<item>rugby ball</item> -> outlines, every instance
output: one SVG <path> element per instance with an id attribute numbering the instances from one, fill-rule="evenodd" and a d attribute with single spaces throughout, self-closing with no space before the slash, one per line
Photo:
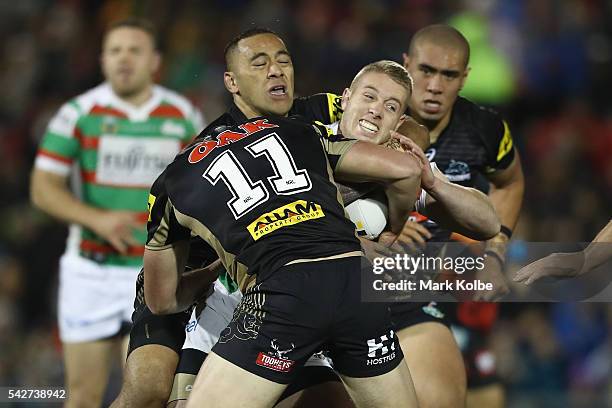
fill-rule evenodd
<path id="1" fill-rule="evenodd" d="M 345 207 L 347 213 L 350 219 L 356 225 L 356 229 L 358 236 L 371 240 L 376 239 L 384 230 L 387 224 L 388 210 L 386 203 L 373 198 L 360 198 Z"/>

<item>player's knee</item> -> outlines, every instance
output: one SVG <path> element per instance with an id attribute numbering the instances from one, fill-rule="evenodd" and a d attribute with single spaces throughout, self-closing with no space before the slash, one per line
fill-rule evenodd
<path id="1" fill-rule="evenodd" d="M 420 408 L 459 408 L 465 406 L 466 396 L 466 389 L 465 384 L 460 381 L 448 381 L 440 382 L 433 380 L 426 389 L 417 390 L 417 396 Z"/>
<path id="2" fill-rule="evenodd" d="M 126 376 L 119 396 L 116 403 L 117 408 L 129 407 L 134 408 L 140 407 L 144 408 L 155 407 L 165 407 L 171 390 L 171 379 L 158 377 L 154 375 L 154 370 L 143 377 Z"/>
<path id="3" fill-rule="evenodd" d="M 143 347 L 136 350 L 130 355 L 126 364 L 121 392 L 116 402 L 117 407 L 165 407 L 171 390 L 175 370 L 178 358 L 177 354 L 167 349 L 156 345 Z"/>

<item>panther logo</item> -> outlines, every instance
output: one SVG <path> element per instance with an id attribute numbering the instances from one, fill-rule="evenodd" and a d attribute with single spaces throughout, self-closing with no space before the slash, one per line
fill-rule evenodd
<path id="1" fill-rule="evenodd" d="M 258 335 L 262 322 L 261 318 L 251 314 L 240 311 L 235 314 L 232 320 L 229 324 L 223 331 L 220 336 L 219 341 L 221 343 L 226 343 L 235 338 L 243 341 L 251 339 L 255 339 Z"/>

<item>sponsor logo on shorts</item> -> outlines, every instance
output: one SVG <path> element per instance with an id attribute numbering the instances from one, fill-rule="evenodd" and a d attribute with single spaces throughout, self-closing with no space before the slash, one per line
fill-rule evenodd
<path id="1" fill-rule="evenodd" d="M 185 331 L 188 333 L 195 331 L 196 327 L 197 327 L 198 321 L 195 319 L 190 321 L 189 322 L 186 326 Z"/>
<path id="2" fill-rule="evenodd" d="M 257 357 L 256 362 L 257 365 L 265 367 L 275 371 L 282 372 L 290 372 L 294 365 L 295 361 L 283 358 L 279 358 L 260 352 Z"/>
<path id="3" fill-rule="evenodd" d="M 247 228 L 250 234 L 255 241 L 268 234 L 281 228 L 303 222 L 319 218 L 326 217 L 321 206 L 315 202 L 302 200 L 298 200 L 294 202 L 278 208 L 272 211 L 259 216 L 256 220 L 249 224 Z"/>
<path id="4" fill-rule="evenodd" d="M 440 311 L 437 307 L 437 302 L 432 301 L 427 305 L 422 307 L 423 312 L 433 317 L 440 319 L 444 318 L 444 313 Z"/>
<path id="5" fill-rule="evenodd" d="M 368 350 L 368 358 L 366 362 L 367 366 L 382 364 L 391 361 L 396 358 L 395 345 L 395 334 L 393 330 L 390 330 L 388 335 L 384 335 L 378 338 L 367 340 Z"/>
<path id="6" fill-rule="evenodd" d="M 287 372 L 291 371 L 296 361 L 287 358 L 285 355 L 290 352 L 296 347 L 293 343 L 287 348 L 281 349 L 277 339 L 272 339 L 271 344 L 272 352 L 264 353 L 265 352 L 260 352 L 257 357 L 256 362 L 257 365 L 268 368 L 275 371 L 282 372 Z"/>

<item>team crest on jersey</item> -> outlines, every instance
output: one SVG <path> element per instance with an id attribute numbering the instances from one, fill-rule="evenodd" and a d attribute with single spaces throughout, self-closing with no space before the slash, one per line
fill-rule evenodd
<path id="1" fill-rule="evenodd" d="M 446 170 L 445 174 L 449 180 L 449 181 L 454 182 L 466 181 L 471 179 L 471 172 L 468 164 L 462 161 L 451 160 L 451 161 Z"/>
<path id="2" fill-rule="evenodd" d="M 261 215 L 255 220 L 249 224 L 247 228 L 250 234 L 255 241 L 268 234 L 281 228 L 314 219 L 325 217 L 324 213 L 321 206 L 315 202 L 302 200 L 298 200 L 294 202 L 278 208 L 274 210 Z"/>
<path id="3" fill-rule="evenodd" d="M 117 118 L 110 116 L 104 116 L 101 127 L 102 127 L 102 133 L 109 134 L 114 134 L 118 132 L 118 127 Z"/>

